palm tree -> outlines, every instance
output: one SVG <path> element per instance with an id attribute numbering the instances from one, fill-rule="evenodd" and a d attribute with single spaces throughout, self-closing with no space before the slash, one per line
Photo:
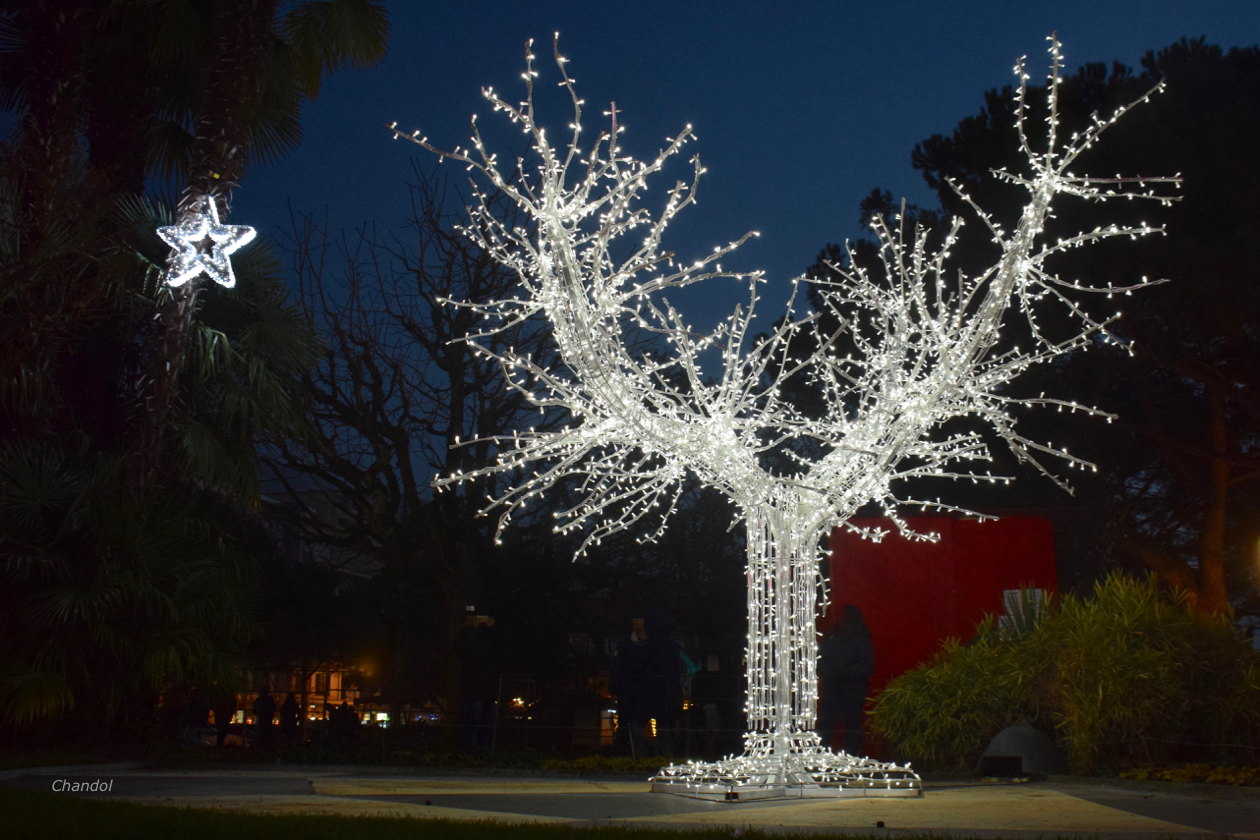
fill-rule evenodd
<path id="1" fill-rule="evenodd" d="M 239 183 L 255 145 L 264 154 L 290 148 L 301 137 L 296 118 L 302 98 L 316 98 L 323 74 L 341 66 L 370 67 L 383 58 L 389 29 L 382 8 L 366 0 L 335 0 L 327 3 L 299 3 L 278 19 L 279 0 L 222 0 L 210 30 L 211 50 L 195 119 L 187 182 L 179 208 L 179 222 L 188 222 L 214 202 L 218 214 L 227 216 L 229 191 Z M 196 276 L 173 292 L 163 311 L 155 368 L 147 383 L 142 403 L 146 411 L 135 450 L 138 477 L 142 487 L 152 482 L 163 454 L 178 381 L 202 283 Z"/>
<path id="2" fill-rule="evenodd" d="M 203 193 L 225 193 L 239 180 L 249 159 L 265 162 L 281 158 L 301 144 L 301 104 L 317 98 L 324 75 L 343 67 L 370 68 L 384 58 L 390 26 L 381 3 L 370 0 L 330 0 L 326 2 L 257 0 L 0 0 L 0 109 L 22 112 L 21 143 L 37 148 L 46 168 L 63 169 L 74 160 L 74 148 L 83 135 L 91 168 L 108 179 L 113 189 L 139 194 L 151 176 L 168 185 L 185 177 Z"/>
<path id="3" fill-rule="evenodd" d="M 281 158 L 301 143 L 300 116 L 302 102 L 317 98 L 323 76 L 341 67 L 371 68 L 385 56 L 389 22 L 381 3 L 373 0 L 328 0 L 322 3 L 273 0 L 0 0 L 0 107 L 23 112 L 19 131 L 7 157 L 18 176 L 9 180 L 21 193 L 14 225 L 18 242 L 27 253 L 50 236 L 58 253 L 66 254 L 64 224 L 79 217 L 91 197 L 119 193 L 140 194 L 149 175 L 167 184 L 186 177 L 178 214 L 185 219 L 211 199 L 226 217 L 228 194 L 242 179 L 250 162 Z M 140 387 L 140 414 L 131 433 L 138 486 L 153 484 L 167 451 L 179 405 L 178 389 L 202 283 L 195 279 L 165 298 L 150 372 Z M 120 294 L 146 293 L 142 274 L 129 278 L 127 286 L 97 282 L 77 282 L 72 292 L 79 313 L 95 304 L 108 309 Z M 29 363 L 30 347 L 15 347 L 14 367 Z M 81 160 L 80 136 L 87 140 L 86 160 Z M 82 323 L 83 317 L 66 317 L 66 325 Z"/>
<path id="4" fill-rule="evenodd" d="M 278 156 L 297 145 L 299 104 L 316 93 L 322 74 L 341 65 L 372 63 L 383 51 L 386 28 L 378 3 L 247 4 L 211 1 L 0 0 L 0 105 L 24 110 L 18 132 L 0 161 L 0 535 L 0 719 L 13 724 L 53 718 L 74 708 L 99 720 L 133 709 L 160 679 L 192 674 L 209 679 L 225 677 L 251 631 L 251 563 L 223 535 L 223 520 L 236 515 L 227 502 L 257 498 L 252 442 L 262 427 L 287 422 L 291 384 L 314 359 L 315 344 L 304 320 L 286 305 L 277 262 L 263 242 L 238 252 L 236 289 L 206 288 L 171 296 L 160 282 L 169 250 L 154 231 L 172 218 L 142 197 L 143 176 L 215 171 L 215 149 L 235 149 L 224 186 L 239 182 L 249 160 Z M 214 27 L 244 7 L 271 9 L 259 85 L 245 89 L 232 143 L 195 145 L 195 115 L 226 108 L 227 88 L 213 83 L 232 69 L 214 52 L 226 26 Z M 150 393 L 163 386 L 162 399 L 128 431 L 123 421 L 137 392 Z M 160 377 L 142 377 L 144 348 L 158 347 Z M 319 28 L 364 11 L 367 29 Z M 168 473 L 136 468 L 135 451 L 172 466 Z M 365 32 L 379 36 L 376 52 L 348 48 Z M 123 119 L 108 104 L 132 93 L 131 118 Z M 165 299 L 168 318 L 155 324 L 152 305 Z M 123 54 L 138 58 L 140 66 L 121 67 Z M 233 53 L 238 69 L 250 57 Z"/>
<path id="5" fill-rule="evenodd" d="M 253 564 L 226 540 L 207 501 L 190 492 L 150 494 L 140 499 L 123 491 L 119 464 L 99 454 L 69 452 L 52 441 L 6 444 L 0 452 L 0 546 L 3 552 L 0 595 L 0 722 L 20 726 L 76 712 L 81 718 L 100 721 L 127 717 L 150 705 L 165 680 L 228 679 L 245 643 L 258 631 L 252 609 Z"/>

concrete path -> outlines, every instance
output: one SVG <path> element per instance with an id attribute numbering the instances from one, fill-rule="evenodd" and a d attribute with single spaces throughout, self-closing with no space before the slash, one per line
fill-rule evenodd
<path id="1" fill-rule="evenodd" d="M 75 783 L 113 780 L 107 793 L 64 793 L 161 805 L 221 808 L 266 813 L 312 813 L 400 815 L 422 818 L 491 819 L 514 823 L 545 822 L 590 825 L 614 823 L 676 828 L 753 827 L 781 832 L 886 833 L 891 836 L 931 832 L 978 838 L 1101 837 L 1147 840 L 1232 837 L 1236 840 L 1260 840 L 1260 789 L 1054 777 L 1048 781 L 1014 784 L 927 781 L 923 799 L 835 799 L 728 804 L 650 793 L 645 781 L 503 777 L 414 776 L 387 769 L 316 768 L 161 770 L 116 765 L 97 768 L 39 768 L 5 773 L 0 785 L 39 790 L 65 789 Z"/>

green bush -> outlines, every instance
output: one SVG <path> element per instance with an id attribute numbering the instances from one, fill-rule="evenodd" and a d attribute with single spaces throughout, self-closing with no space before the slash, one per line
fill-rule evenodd
<path id="1" fill-rule="evenodd" d="M 1028 646 L 1005 643 L 990 617 L 980 627 L 976 639 L 968 646 L 962 646 L 957 639 L 947 639 L 942 650 L 927 665 L 914 669 L 891 682 L 877 699 L 872 715 L 872 730 L 885 740 L 895 743 L 903 756 L 926 766 L 953 770 L 972 765 L 991 736 L 1025 716 L 1032 718 L 1027 707 L 1037 694 L 1028 690 L 1027 683 L 1040 680 L 1042 667 L 1029 656 Z"/>
<path id="2" fill-rule="evenodd" d="M 1065 596 L 1037 622 L 1007 630 L 986 618 L 972 643 L 964 647 L 951 638 L 932 661 L 895 679 L 877 699 L 872 715 L 872 731 L 896 745 L 902 756 L 930 768 L 970 769 L 994 734 L 1022 718 L 1055 737 L 1074 772 L 1088 773 L 1100 765 L 1129 765 L 1167 760 L 1171 755 L 1236 759 L 1255 756 L 1260 715 L 1260 662 L 1227 616 L 1196 616 L 1183 597 L 1162 591 L 1153 578 L 1141 582 L 1115 572 L 1097 584 L 1090 597 Z"/>
<path id="3" fill-rule="evenodd" d="M 1260 767 L 1222 767 L 1201 763 L 1172 767 L 1153 767 L 1147 766 L 1128 769 L 1119 774 L 1121 778 L 1135 780 L 1152 780 L 1185 783 L 1205 783 L 1241 786 L 1260 786 Z"/>

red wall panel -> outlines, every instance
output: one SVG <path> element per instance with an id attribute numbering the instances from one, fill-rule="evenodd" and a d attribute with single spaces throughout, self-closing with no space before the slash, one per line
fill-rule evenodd
<path id="1" fill-rule="evenodd" d="M 854 519 L 852 524 L 892 531 L 879 544 L 838 528 L 830 536 L 830 607 L 818 627 L 824 631 L 834 623 L 843 604 L 852 603 L 861 609 L 872 634 L 876 669 L 871 681 L 871 694 L 878 693 L 889 680 L 929 659 L 950 635 L 968 641 L 985 613 L 1002 614 L 1002 591 L 1028 586 L 1055 591 L 1056 583 L 1052 530 L 1049 521 L 1036 517 L 1006 517 L 996 521 L 934 517 L 907 518 L 912 529 L 920 533 L 935 532 L 941 536 L 936 543 L 908 539 L 898 534 L 890 520 Z"/>

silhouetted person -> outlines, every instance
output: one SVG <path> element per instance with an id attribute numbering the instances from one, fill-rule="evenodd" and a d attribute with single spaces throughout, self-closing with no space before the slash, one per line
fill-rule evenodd
<path id="1" fill-rule="evenodd" d="M 623 722 L 628 731 L 632 753 L 636 756 L 645 755 L 643 740 L 645 729 L 652 719 L 656 722 L 655 752 L 660 755 L 671 755 L 673 751 L 673 734 L 681 704 L 681 650 L 672 637 L 672 622 L 664 612 L 654 611 L 642 619 L 632 619 L 632 633 L 618 643 L 615 665 L 619 721 Z"/>
<path id="2" fill-rule="evenodd" d="M 493 628 L 494 618 L 487 616 L 477 616 L 470 612 L 465 616 L 465 625 L 456 643 L 456 650 L 461 666 L 466 748 L 470 753 L 490 749 L 493 732 L 495 705 L 498 698 L 500 670 Z"/>
<path id="3" fill-rule="evenodd" d="M 190 697 L 188 690 L 178 687 L 164 691 L 160 696 L 160 705 L 159 712 L 163 730 L 171 737 L 177 740 L 182 736 L 184 726 L 183 719 L 187 709 Z"/>
<path id="4" fill-rule="evenodd" d="M 862 755 L 862 714 L 869 688 L 869 679 L 874 670 L 874 657 L 870 634 L 860 610 L 856 605 L 848 604 L 842 608 L 840 619 L 822 639 L 818 664 L 821 688 L 817 731 L 825 746 L 831 746 L 832 735 L 838 723 L 844 727 L 843 751 L 853 756 Z"/>
<path id="5" fill-rule="evenodd" d="M 276 711 L 276 705 L 267 688 L 264 687 L 252 706 L 252 710 L 255 716 L 257 743 L 261 746 L 269 745 L 273 733 L 272 729 Z"/>
<path id="6" fill-rule="evenodd" d="M 682 650 L 673 637 L 673 621 L 665 612 L 653 612 L 645 618 L 644 627 L 647 634 L 646 646 L 648 655 L 648 681 L 646 699 L 648 719 L 656 721 L 656 733 L 655 748 L 657 755 L 670 756 L 674 754 L 673 736 L 681 710 L 683 666 Z"/>
<path id="7" fill-rule="evenodd" d="M 222 684 L 216 683 L 212 691 L 212 706 L 215 718 L 216 738 L 216 747 L 223 747 L 229 734 L 229 729 L 237 709 L 237 696 L 235 692 Z"/>
<path id="8" fill-rule="evenodd" d="M 345 744 L 350 744 L 358 739 L 359 719 L 357 712 L 348 701 L 343 701 L 340 706 L 334 707 L 330 715 L 330 726 L 333 735 L 336 740 Z"/>
<path id="9" fill-rule="evenodd" d="M 187 704 L 181 716 L 180 722 L 182 726 L 181 736 L 183 740 L 193 743 L 202 742 L 204 730 L 209 726 L 209 717 L 211 709 L 211 703 L 207 693 L 201 687 L 194 687 L 189 695 Z"/>
<path id="10" fill-rule="evenodd" d="M 279 722 L 282 735 L 287 741 L 294 737 L 299 723 L 300 707 L 298 700 L 293 692 L 289 692 L 279 710 Z"/>
<path id="11" fill-rule="evenodd" d="M 642 649 L 646 642 L 643 618 L 631 618 L 631 632 L 618 640 L 611 665 L 609 691 L 617 700 L 618 725 L 615 737 L 615 750 L 620 754 L 639 755 L 641 738 L 632 733 L 637 729 L 641 735 L 647 720 L 643 706 L 644 682 L 641 677 L 642 665 L 646 656 Z"/>

